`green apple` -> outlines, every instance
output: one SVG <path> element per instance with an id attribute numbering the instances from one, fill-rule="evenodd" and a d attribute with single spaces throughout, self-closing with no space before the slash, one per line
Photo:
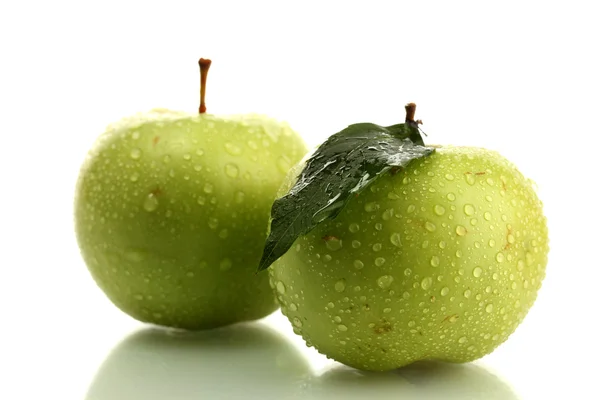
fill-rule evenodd
<path id="1" fill-rule="evenodd" d="M 277 308 L 267 277 L 254 273 L 267 232 L 270 208 L 277 191 L 289 168 L 305 154 L 306 147 L 301 137 L 286 124 L 258 115 L 220 116 L 155 110 L 146 114 L 137 115 L 110 126 L 93 147 L 81 169 L 76 189 L 75 210 L 76 237 L 84 260 L 97 284 L 117 307 L 138 320 L 165 326 L 189 329 L 210 328 L 266 316 Z"/>
<path id="2" fill-rule="evenodd" d="M 269 273 L 283 312 L 306 342 L 327 356 L 350 366 L 366 370 L 391 370 L 426 358 L 460 363 L 475 360 L 491 352 L 509 337 L 525 317 L 535 300 L 544 276 L 549 247 L 546 219 L 533 185 L 515 166 L 496 152 L 474 147 L 438 146 L 430 156 L 413 161 L 405 168 L 386 172 L 356 196 L 352 197 L 335 218 L 321 222 L 307 234 L 298 237 L 291 248 L 271 266 Z M 303 165 L 293 168 L 278 196 L 283 195 L 294 183 Z"/>

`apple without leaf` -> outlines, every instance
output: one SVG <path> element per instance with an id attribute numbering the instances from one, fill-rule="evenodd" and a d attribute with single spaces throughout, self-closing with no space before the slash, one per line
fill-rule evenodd
<path id="1" fill-rule="evenodd" d="M 271 282 L 285 314 L 300 335 L 320 352 L 347 365 L 366 370 L 391 370 L 425 358 L 454 362 L 469 362 L 490 353 L 513 333 L 533 304 L 544 277 L 549 248 L 546 218 L 531 181 L 525 178 L 514 165 L 494 151 L 472 147 L 438 146 L 429 155 L 416 158 L 403 167 L 388 169 L 368 186 L 354 194 L 334 217 L 321 221 L 309 232 L 298 236 L 289 250 L 270 267 Z M 307 166 L 304 161 L 290 171 L 287 183 L 280 189 L 279 196 L 294 195 L 310 181 L 298 173 Z M 292 189 L 300 181 L 306 182 Z"/>
<path id="2" fill-rule="evenodd" d="M 277 190 L 289 168 L 305 154 L 306 148 L 302 138 L 287 125 L 262 116 L 246 115 L 223 117 L 205 114 L 204 96 L 209 60 L 201 60 L 202 88 L 200 115 L 160 110 L 126 119 L 108 128 L 90 152 L 81 170 L 76 189 L 75 212 L 76 234 L 83 258 L 98 285 L 118 308 L 138 320 L 166 326 L 188 329 L 212 328 L 240 321 L 261 318 L 278 308 L 266 276 L 254 274 L 268 228 L 269 211 Z"/>

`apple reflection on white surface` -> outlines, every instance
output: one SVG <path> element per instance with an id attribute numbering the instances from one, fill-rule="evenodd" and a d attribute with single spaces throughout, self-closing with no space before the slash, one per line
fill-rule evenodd
<path id="1" fill-rule="evenodd" d="M 160 328 L 147 328 L 136 332 L 127 337 L 111 352 L 98 371 L 87 393 L 87 400 L 104 400 L 231 399 L 286 399 L 295 397 L 310 371 L 308 362 L 296 348 L 282 335 L 264 324 L 236 324 L 228 327 L 199 332 L 172 331 Z"/>
<path id="2" fill-rule="evenodd" d="M 142 399 L 146 400 L 225 399 L 305 399 L 326 400 L 341 399 L 466 400 L 516 400 L 517 398 L 508 385 L 478 364 L 452 364 L 429 361 L 419 362 L 398 370 L 385 373 L 363 372 L 332 362 L 325 371 L 313 371 L 308 358 L 285 336 L 263 323 L 246 323 L 197 333 L 165 330 L 161 328 L 144 328 L 126 337 L 108 356 L 97 372 L 88 390 L 86 400 L 125 400 Z"/>
<path id="3" fill-rule="evenodd" d="M 320 376 L 311 379 L 312 383 L 307 386 L 307 394 L 306 399 L 385 400 L 399 399 L 406 400 L 518 400 L 517 396 L 507 384 L 481 366 L 472 363 L 468 364 L 454 364 L 431 361 L 421 361 L 391 372 L 380 373 L 359 371 L 342 365 L 337 365 Z"/>

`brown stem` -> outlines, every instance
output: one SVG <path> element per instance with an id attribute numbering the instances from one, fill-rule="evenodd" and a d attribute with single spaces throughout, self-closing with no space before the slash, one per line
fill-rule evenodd
<path id="1" fill-rule="evenodd" d="M 205 96 L 206 92 L 206 84 L 208 71 L 211 64 L 211 60 L 209 59 L 200 58 L 198 62 L 200 69 L 200 102 L 199 113 L 202 114 L 206 112 Z"/>
<path id="2" fill-rule="evenodd" d="M 405 105 L 406 116 L 405 121 L 406 123 L 410 123 L 410 122 L 414 123 L 416 121 L 414 120 L 416 109 L 416 104 L 414 103 L 409 103 Z"/>

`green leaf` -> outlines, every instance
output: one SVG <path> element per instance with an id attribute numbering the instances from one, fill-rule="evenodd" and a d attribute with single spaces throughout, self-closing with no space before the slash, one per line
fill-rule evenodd
<path id="1" fill-rule="evenodd" d="M 271 229 L 267 238 L 258 271 L 266 269 L 289 249 L 298 237 L 306 234 L 323 221 L 335 218 L 353 195 L 363 190 L 379 176 L 392 168 L 405 167 L 412 161 L 432 153 L 434 148 L 425 146 L 416 123 L 409 122 L 386 127 L 368 123 L 354 124 L 328 138 L 308 159 L 295 184 L 288 193 L 274 202 L 271 212 Z"/>

